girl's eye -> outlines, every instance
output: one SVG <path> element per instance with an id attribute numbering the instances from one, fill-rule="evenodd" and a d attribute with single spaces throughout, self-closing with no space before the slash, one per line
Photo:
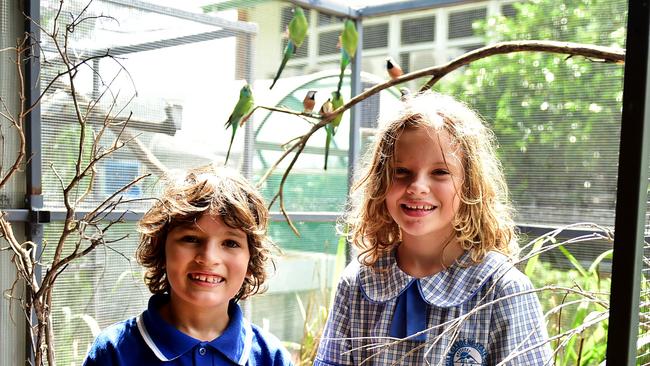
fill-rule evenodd
<path id="1" fill-rule="evenodd" d="M 395 168 L 394 171 L 394 175 L 399 177 L 408 175 L 409 172 L 408 169 L 404 168 Z"/>
<path id="2" fill-rule="evenodd" d="M 229 248 L 239 248 L 240 246 L 240 245 L 237 241 L 231 240 L 227 240 L 225 241 L 224 241 L 223 245 Z"/>
<path id="3" fill-rule="evenodd" d="M 450 174 L 448 170 L 442 169 L 437 169 L 433 171 L 432 174 L 437 176 L 441 176 Z"/>

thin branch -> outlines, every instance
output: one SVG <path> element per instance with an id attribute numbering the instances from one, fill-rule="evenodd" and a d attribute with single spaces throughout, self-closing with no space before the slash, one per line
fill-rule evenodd
<path id="1" fill-rule="evenodd" d="M 433 77 L 420 89 L 423 91 L 429 89 L 444 76 L 463 66 L 480 59 L 495 55 L 519 52 L 541 52 L 567 54 L 573 56 L 583 56 L 592 60 L 596 59 L 602 62 L 622 64 L 625 60 L 625 49 L 598 46 L 578 43 L 535 40 L 529 41 L 513 41 L 496 43 L 467 53 L 443 65 L 423 69 L 406 74 L 381 84 L 376 85 L 353 97 L 346 103 L 328 115 L 322 116 L 295 111 L 283 108 L 264 106 L 257 106 L 242 119 L 242 123 L 246 120 L 259 108 L 276 112 L 321 119 L 309 131 L 300 137 L 298 142 L 282 154 L 260 179 L 258 187 L 265 181 L 286 157 L 291 152 L 298 149 L 292 160 L 291 164 L 286 168 L 275 198 L 280 198 L 281 209 L 283 205 L 281 195 L 286 179 L 310 137 L 318 130 L 330 122 L 333 118 L 349 109 L 355 105 L 385 89 L 426 76 Z M 283 212 L 290 226 L 295 229 L 287 215 Z"/>

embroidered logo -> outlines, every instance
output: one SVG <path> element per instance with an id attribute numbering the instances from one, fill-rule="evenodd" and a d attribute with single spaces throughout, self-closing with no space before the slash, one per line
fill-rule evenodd
<path id="1" fill-rule="evenodd" d="M 458 340 L 452 347 L 446 358 L 446 366 L 487 366 L 487 353 L 483 345 L 469 340 Z"/>

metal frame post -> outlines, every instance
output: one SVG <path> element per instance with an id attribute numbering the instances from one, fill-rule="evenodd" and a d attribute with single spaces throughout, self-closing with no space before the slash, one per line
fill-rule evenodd
<path id="1" fill-rule="evenodd" d="M 613 258 L 607 350 L 607 365 L 635 365 L 637 353 L 636 344 L 638 332 L 641 270 L 644 239 L 645 215 L 648 192 L 648 131 L 650 124 L 648 66 L 650 9 L 649 0 L 630 0 L 628 4 L 628 15 L 622 120 L 617 190 L 614 250 Z"/>

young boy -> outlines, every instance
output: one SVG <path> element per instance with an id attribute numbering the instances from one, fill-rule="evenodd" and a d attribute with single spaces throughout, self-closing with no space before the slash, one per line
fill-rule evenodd
<path id="1" fill-rule="evenodd" d="M 291 365 L 290 357 L 277 338 L 254 325 L 244 318 L 237 301 L 257 293 L 267 277 L 265 268 L 271 244 L 267 236 L 268 212 L 262 198 L 243 178 L 232 172 L 206 167 L 189 171 L 182 180 L 170 181 L 161 197 L 139 222 L 141 240 L 137 253 L 138 260 L 146 269 L 145 281 L 152 293 L 147 309 L 140 315 L 111 326 L 98 335 L 83 365 Z"/>

